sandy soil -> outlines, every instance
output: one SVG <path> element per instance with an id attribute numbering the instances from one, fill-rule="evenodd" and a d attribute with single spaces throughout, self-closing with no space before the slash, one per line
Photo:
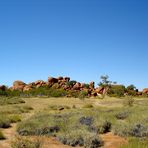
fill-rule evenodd
<path id="1" fill-rule="evenodd" d="M 119 148 L 121 145 L 126 144 L 129 142 L 125 139 L 119 136 L 115 135 L 114 135 L 110 132 L 102 135 L 99 136 L 103 139 L 104 143 L 104 147 L 102 148 Z"/>

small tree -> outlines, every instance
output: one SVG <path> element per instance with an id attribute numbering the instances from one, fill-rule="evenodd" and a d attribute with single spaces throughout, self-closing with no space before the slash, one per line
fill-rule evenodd
<path id="1" fill-rule="evenodd" d="M 128 94 L 128 95 L 133 96 L 135 96 L 137 93 L 138 89 L 136 89 L 136 87 L 132 84 L 128 86 L 127 86 L 126 90 Z"/>
<path id="2" fill-rule="evenodd" d="M 128 86 L 127 89 L 128 90 L 135 90 L 137 88 L 132 84 Z"/>
<path id="3" fill-rule="evenodd" d="M 106 95 L 107 93 L 107 92 L 111 86 L 112 82 L 112 81 L 107 80 L 109 79 L 109 76 L 107 75 L 103 75 L 100 77 L 101 81 L 98 85 L 101 87 L 105 88 L 104 89 L 102 96 L 103 99 Z"/>

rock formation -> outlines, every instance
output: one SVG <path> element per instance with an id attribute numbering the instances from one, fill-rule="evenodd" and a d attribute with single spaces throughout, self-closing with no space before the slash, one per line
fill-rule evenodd
<path id="1" fill-rule="evenodd" d="M 18 81 L 20 80 L 16 81 L 13 83 L 12 90 L 18 90 L 23 91 L 23 90 L 26 85 L 23 81 Z"/>
<path id="2" fill-rule="evenodd" d="M 143 93 L 146 94 L 148 94 L 148 88 L 144 88 L 146 89 L 143 89 Z"/>

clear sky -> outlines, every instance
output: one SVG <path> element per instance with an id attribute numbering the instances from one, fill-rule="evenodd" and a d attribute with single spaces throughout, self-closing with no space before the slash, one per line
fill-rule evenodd
<path id="1" fill-rule="evenodd" d="M 22 80 L 27 83 L 28 82 L 40 79 L 47 80 L 47 76 L 69 76 L 74 80 L 82 82 L 88 82 L 94 80 L 97 84 L 100 80 L 100 76 L 105 74 L 109 75 L 111 80 L 126 85 L 133 84 L 140 88 L 148 87 L 148 0 L 0 0 L 0 62 L 1 66 L 0 71 L 0 84 L 12 85 L 14 80 Z"/>

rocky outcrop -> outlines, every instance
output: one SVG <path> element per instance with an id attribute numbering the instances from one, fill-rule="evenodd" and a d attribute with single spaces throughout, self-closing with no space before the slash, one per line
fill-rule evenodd
<path id="1" fill-rule="evenodd" d="M 146 89 L 143 89 L 143 93 L 146 94 L 148 94 L 148 88 L 144 88 Z"/>
<path id="2" fill-rule="evenodd" d="M 40 80 L 27 84 L 21 81 L 16 81 L 14 82 L 12 87 L 9 89 L 14 90 L 19 90 L 24 92 L 29 91 L 33 89 L 39 88 L 45 86 L 50 88 L 51 87 L 55 89 L 63 88 L 65 90 L 70 91 L 68 90 L 79 91 L 83 91 L 88 92 L 89 96 L 97 94 L 98 93 L 94 91 L 96 91 L 95 88 L 94 82 L 90 82 L 90 84 L 81 83 L 74 81 L 70 81 L 70 78 L 68 77 L 63 77 L 61 76 L 57 78 L 52 77 L 48 77 L 48 78 L 47 82 L 46 82 L 42 80 Z"/>
<path id="3" fill-rule="evenodd" d="M 81 83 L 77 82 L 73 87 L 73 90 L 80 90 L 81 88 Z"/>
<path id="4" fill-rule="evenodd" d="M 41 87 L 46 85 L 47 83 L 42 80 L 37 80 L 39 81 L 34 82 L 34 84 L 36 87 L 37 88 Z"/>
<path id="5" fill-rule="evenodd" d="M 92 80 L 92 83 L 91 81 L 89 85 L 91 89 L 94 89 L 96 87 L 94 86 L 95 84 Z"/>
<path id="6" fill-rule="evenodd" d="M 23 90 L 26 85 L 23 81 L 18 81 L 20 80 L 16 81 L 13 83 L 12 90 L 18 90 L 23 91 Z"/>
<path id="7" fill-rule="evenodd" d="M 28 85 L 26 85 L 23 89 L 24 93 L 25 91 L 29 91 L 33 89 L 34 88 Z"/>

